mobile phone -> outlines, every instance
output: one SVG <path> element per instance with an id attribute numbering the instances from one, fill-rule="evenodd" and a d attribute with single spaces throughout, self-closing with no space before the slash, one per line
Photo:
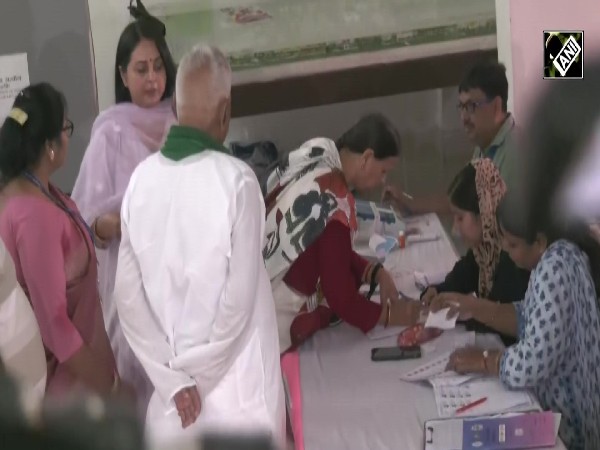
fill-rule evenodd
<path id="1" fill-rule="evenodd" d="M 413 359 L 417 359 L 421 357 L 421 350 L 420 346 L 417 346 L 401 348 L 396 346 L 392 347 L 386 347 L 372 348 L 371 355 L 372 361 L 389 361 Z"/>

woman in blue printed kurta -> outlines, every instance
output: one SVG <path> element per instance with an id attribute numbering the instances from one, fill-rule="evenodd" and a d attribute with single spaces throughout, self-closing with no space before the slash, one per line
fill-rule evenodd
<path id="1" fill-rule="evenodd" d="M 528 388 L 535 393 L 542 407 L 563 414 L 559 434 L 570 450 L 600 450 L 600 319 L 597 293 L 588 257 L 582 248 L 587 248 L 591 241 L 585 236 L 580 246 L 567 239 L 549 240 L 547 232 L 523 233 L 507 213 L 514 208 L 507 207 L 509 199 L 500 204 L 499 213 L 505 248 L 518 266 L 533 268 L 524 301 L 493 310 L 493 305 L 479 305 L 475 302 L 464 301 L 458 308 L 460 314 L 488 318 L 488 325 L 497 327 L 506 332 L 511 330 L 519 339 L 516 344 L 502 351 L 471 348 L 456 351 L 451 357 L 449 368 L 461 372 L 479 372 L 497 375 L 506 386 L 513 389 Z"/>
<path id="2" fill-rule="evenodd" d="M 569 449 L 600 449 L 600 441 L 598 434 L 600 427 L 600 325 L 596 294 L 587 257 L 578 247 L 569 241 L 560 240 L 555 242 L 546 250 L 531 277 L 531 282 L 524 301 L 515 304 L 519 329 L 519 343 L 505 350 L 501 357 L 499 375 L 503 383 L 511 388 L 532 388 L 544 409 L 561 412 L 563 416 L 559 434 Z"/>

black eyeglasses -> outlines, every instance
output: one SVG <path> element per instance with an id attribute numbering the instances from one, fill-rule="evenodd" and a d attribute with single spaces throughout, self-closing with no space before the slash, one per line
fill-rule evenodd
<path id="1" fill-rule="evenodd" d="M 485 99 L 487 100 L 477 101 L 468 101 L 464 103 L 460 102 L 458 103 L 456 107 L 459 112 L 465 111 L 469 114 L 473 114 L 477 109 L 484 105 L 488 104 L 493 100 Z"/>
<path id="2" fill-rule="evenodd" d="M 66 132 L 67 136 L 70 137 L 73 135 L 74 130 L 74 126 L 73 122 L 69 119 L 65 119 L 66 125 L 61 129 Z"/>

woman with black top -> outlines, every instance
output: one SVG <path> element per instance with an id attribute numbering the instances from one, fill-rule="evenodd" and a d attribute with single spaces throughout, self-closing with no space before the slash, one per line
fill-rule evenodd
<path id="1" fill-rule="evenodd" d="M 479 297 L 502 303 L 509 303 L 522 300 L 528 285 L 529 271 L 518 268 L 502 248 L 502 240 L 498 228 L 496 217 L 496 209 L 506 191 L 506 186 L 494 164 L 488 159 L 480 159 L 470 163 L 456 176 L 449 189 L 451 207 L 454 217 L 453 233 L 457 234 L 469 248 L 467 254 L 458 261 L 442 283 L 426 289 L 422 296 L 423 303 L 426 308 L 435 298 L 436 303 L 452 305 L 467 301 L 478 301 Z M 467 329 L 479 332 L 496 332 L 484 324 L 470 319 L 466 321 Z M 514 343 L 514 337 L 500 335 L 506 346 Z"/>

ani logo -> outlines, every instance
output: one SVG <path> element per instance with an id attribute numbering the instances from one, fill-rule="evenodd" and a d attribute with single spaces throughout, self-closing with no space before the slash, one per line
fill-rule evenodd
<path id="1" fill-rule="evenodd" d="M 544 79 L 583 79 L 583 61 L 584 57 L 583 44 L 583 31 L 544 31 Z"/>

